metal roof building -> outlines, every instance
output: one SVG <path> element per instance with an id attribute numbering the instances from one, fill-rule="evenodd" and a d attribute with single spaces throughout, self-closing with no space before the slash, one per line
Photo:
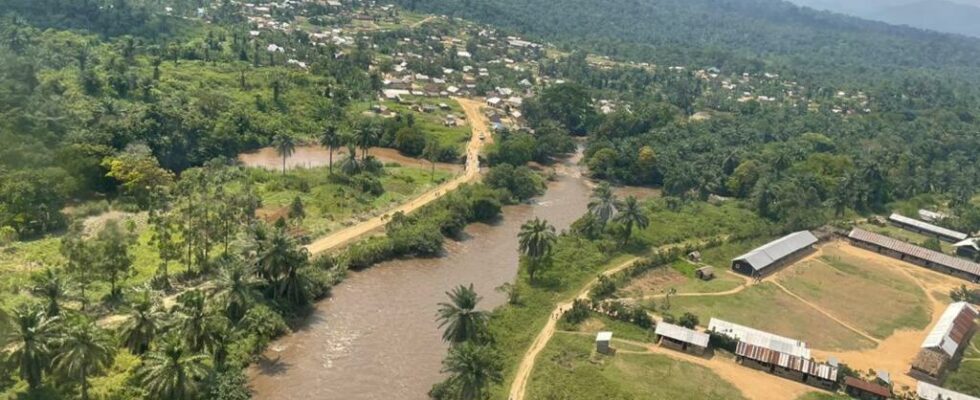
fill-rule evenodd
<path id="1" fill-rule="evenodd" d="M 798 377 L 807 376 L 819 378 L 832 384 L 837 380 L 839 372 L 839 366 L 817 362 L 811 359 L 811 352 L 804 342 L 747 327 L 719 319 L 712 318 L 709 324 L 709 330 L 738 340 L 735 353 L 737 356 L 763 364 L 781 367 L 788 371 L 795 371 Z"/>
<path id="2" fill-rule="evenodd" d="M 938 269 L 975 281 L 980 281 L 980 264 L 910 244 L 897 239 L 863 230 L 855 227 L 849 234 L 848 238 L 857 245 L 892 257 L 924 266 L 929 268 Z"/>
<path id="3" fill-rule="evenodd" d="M 663 322 L 659 322 L 656 327 L 655 334 L 661 336 L 666 337 L 671 339 L 705 348 L 708 347 L 710 337 L 708 334 L 680 326 Z"/>
<path id="4" fill-rule="evenodd" d="M 761 275 L 762 271 L 770 267 L 776 266 L 781 261 L 808 248 L 819 241 L 810 231 L 800 231 L 788 235 L 757 248 L 732 260 L 732 269 L 741 273 L 748 275 Z"/>
<path id="5" fill-rule="evenodd" d="M 788 338 L 715 318 L 712 318 L 709 323 L 709 331 L 725 335 L 744 343 L 797 357 L 810 358 L 810 351 L 807 347 L 806 343 L 795 339 Z"/>
<path id="6" fill-rule="evenodd" d="M 980 398 L 975 397 L 956 392 L 951 390 L 942 388 L 932 384 L 923 381 L 919 381 L 917 387 L 917 394 L 920 399 L 925 400 L 980 400 Z"/>
<path id="7" fill-rule="evenodd" d="M 895 213 L 889 215 L 889 220 L 893 223 L 906 229 L 921 233 L 929 234 L 948 241 L 954 242 L 963 240 L 967 238 L 967 234 L 955 231 L 912 218 Z"/>
<path id="8" fill-rule="evenodd" d="M 958 302 L 950 305 L 944 312 L 922 344 L 922 349 L 927 349 L 940 350 L 950 357 L 954 356 L 960 347 L 968 337 L 969 333 L 973 330 L 975 321 L 978 315 L 978 310 L 967 302 Z"/>

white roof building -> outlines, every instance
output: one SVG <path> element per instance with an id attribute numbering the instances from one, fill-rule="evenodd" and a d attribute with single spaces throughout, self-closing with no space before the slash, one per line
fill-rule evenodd
<path id="1" fill-rule="evenodd" d="M 655 334 L 661 336 L 667 337 L 672 339 L 686 343 L 693 344 L 700 347 L 707 348 L 710 338 L 708 334 L 680 326 L 663 322 L 659 322 L 656 327 Z"/>
<path id="2" fill-rule="evenodd" d="M 912 218 L 906 217 L 896 213 L 894 213 L 889 216 L 889 220 L 899 224 L 913 227 L 919 230 L 934 234 L 940 236 L 956 240 L 963 240 L 968 238 L 967 234 L 955 231 Z"/>
<path id="3" fill-rule="evenodd" d="M 783 237 L 753 250 L 732 260 L 735 261 L 742 261 L 752 267 L 755 271 L 759 271 L 796 252 L 817 243 L 818 239 L 809 231 L 799 231 Z"/>
<path id="4" fill-rule="evenodd" d="M 613 333 L 614 332 L 604 331 L 602 332 L 598 332 L 597 336 L 596 337 L 596 342 L 607 342 L 611 341 Z"/>
<path id="5" fill-rule="evenodd" d="M 712 318 L 709 323 L 709 331 L 713 331 L 752 345 L 763 348 L 805 359 L 810 359 L 811 352 L 805 342 L 762 331 L 723 320 Z"/>
<path id="6" fill-rule="evenodd" d="M 978 315 L 978 310 L 967 302 L 958 302 L 950 305 L 944 312 L 922 344 L 922 349 L 935 349 L 940 350 L 952 358 L 966 339 L 969 333 L 973 330 L 974 322 Z"/>

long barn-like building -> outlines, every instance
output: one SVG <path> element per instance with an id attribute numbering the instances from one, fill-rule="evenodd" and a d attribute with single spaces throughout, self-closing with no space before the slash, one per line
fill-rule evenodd
<path id="1" fill-rule="evenodd" d="M 980 264 L 964 259 L 920 247 L 886 236 L 856 228 L 848 234 L 849 241 L 856 246 L 880 253 L 898 259 L 975 282 L 980 282 Z"/>
<path id="2" fill-rule="evenodd" d="M 816 362 L 811 357 L 811 351 L 804 342 L 722 320 L 713 318 L 709 322 L 709 331 L 726 336 L 737 341 L 735 354 L 738 362 L 743 365 L 762 370 L 790 379 L 827 389 L 832 389 L 836 385 L 840 368 L 836 365 Z"/>
<path id="3" fill-rule="evenodd" d="M 748 276 L 759 277 L 768 274 L 800 254 L 810 249 L 812 245 L 819 241 L 810 231 L 800 231 L 788 235 L 757 248 L 732 260 L 732 270 Z"/>
<path id="4" fill-rule="evenodd" d="M 958 242 L 968 238 L 967 234 L 959 232 L 922 221 L 895 213 L 893 213 L 888 218 L 891 223 L 904 229 L 938 238 L 945 241 L 952 242 Z"/>

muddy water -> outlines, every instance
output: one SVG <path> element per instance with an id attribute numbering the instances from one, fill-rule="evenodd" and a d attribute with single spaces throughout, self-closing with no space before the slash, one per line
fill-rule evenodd
<path id="1" fill-rule="evenodd" d="M 505 303 L 504 296 L 493 289 L 514 279 L 517 268 L 518 254 L 516 237 L 521 224 L 534 217 L 544 218 L 563 230 L 585 212 L 590 190 L 574 167 L 567 166 L 558 180 L 550 184 L 547 193 L 532 204 L 506 207 L 501 220 L 494 225 L 474 224 L 466 228 L 466 238 L 459 242 L 448 242 L 446 255 L 440 258 L 392 261 L 351 275 L 333 290 L 333 296 L 319 303 L 308 325 L 271 345 L 263 360 L 248 371 L 256 399 L 340 399 L 351 400 L 426 399 L 428 390 L 442 378 L 439 372 L 447 346 L 441 341 L 441 332 L 435 320 L 437 303 L 447 300 L 445 292 L 460 284 L 472 284 L 483 297 L 481 308 L 489 309 Z"/>
<path id="2" fill-rule="evenodd" d="M 329 165 L 329 152 L 326 148 L 319 146 L 297 146 L 293 155 L 286 159 L 286 169 L 323 167 Z M 253 152 L 240 154 L 237 159 L 245 166 L 262 168 L 274 170 L 280 170 L 283 164 L 282 159 L 273 147 L 266 147 Z M 431 168 L 429 161 L 404 156 L 395 149 L 375 147 L 368 150 L 369 154 L 386 163 L 395 162 L 405 166 L 424 168 Z M 333 161 L 336 167 L 346 157 L 347 149 L 338 149 L 334 151 Z M 441 163 L 436 163 L 436 168 L 451 171 L 462 171 L 462 165 Z"/>

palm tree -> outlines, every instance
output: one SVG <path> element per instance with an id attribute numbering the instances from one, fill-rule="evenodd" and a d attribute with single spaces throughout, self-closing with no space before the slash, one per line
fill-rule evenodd
<path id="1" fill-rule="evenodd" d="M 428 139 L 425 146 L 423 150 L 422 157 L 430 162 L 431 166 L 430 181 L 434 181 L 435 165 L 438 159 L 440 151 L 439 144 L 437 140 L 433 139 Z"/>
<path id="2" fill-rule="evenodd" d="M 501 383 L 503 379 L 502 372 L 502 363 L 493 350 L 485 346 L 481 346 L 470 343 L 452 347 L 443 363 L 442 372 L 450 374 L 449 381 L 456 392 L 456 398 L 463 400 L 476 400 L 485 398 L 489 390 L 490 385 Z"/>
<path id="3" fill-rule="evenodd" d="M 236 322 L 240 320 L 245 314 L 256 298 L 261 296 L 255 286 L 256 282 L 254 277 L 255 273 L 254 269 L 241 262 L 233 262 L 223 268 L 216 282 L 215 295 L 223 302 L 226 315 L 231 321 Z"/>
<path id="4" fill-rule="evenodd" d="M 328 125 L 320 137 L 320 144 L 328 148 L 329 154 L 329 173 L 333 175 L 333 156 L 335 149 L 339 147 L 343 144 L 342 140 L 343 138 L 335 126 L 331 125 Z"/>
<path id="5" fill-rule="evenodd" d="M 591 199 L 588 205 L 589 212 L 596 217 L 600 225 L 605 226 L 611 220 L 615 213 L 618 206 L 618 202 L 613 193 L 608 183 L 602 181 L 593 191 L 591 195 Z"/>
<path id="6" fill-rule="evenodd" d="M 212 316 L 207 307 L 207 299 L 203 291 L 199 290 L 191 290 L 180 295 L 177 300 L 178 325 L 187 346 L 191 350 L 195 352 L 201 352 L 210 347 L 214 340 L 214 333 L 210 328 Z"/>
<path id="7" fill-rule="evenodd" d="M 343 173 L 347 175 L 351 175 L 355 174 L 360 170 L 360 166 L 359 162 L 356 157 L 356 146 L 352 143 L 347 143 L 348 152 L 348 156 L 341 165 L 341 169 Z"/>
<path id="8" fill-rule="evenodd" d="M 64 334 L 57 342 L 59 352 L 53 359 L 56 369 L 67 376 L 79 379 L 81 386 L 81 399 L 88 400 L 88 386 L 87 377 L 107 368 L 113 360 L 113 347 L 109 335 L 97 326 L 93 320 L 80 319 L 68 324 Z"/>
<path id="9" fill-rule="evenodd" d="M 14 311 L 13 319 L 15 330 L 7 342 L 5 347 L 11 360 L 16 363 L 19 370 L 19 377 L 28 383 L 30 390 L 35 390 L 40 386 L 43 374 L 49 367 L 51 352 L 50 346 L 53 340 L 56 326 L 57 317 L 48 317 L 40 307 L 23 306 Z"/>
<path id="10" fill-rule="evenodd" d="M 120 336 L 123 347 L 129 350 L 133 355 L 141 355 L 148 351 L 151 343 L 155 339 L 162 327 L 162 323 L 164 316 L 155 302 L 150 297 L 149 293 L 145 291 L 132 303 L 132 310 L 128 318 L 123 323 L 120 328 Z"/>
<path id="11" fill-rule="evenodd" d="M 69 283 L 66 278 L 51 268 L 47 268 L 41 274 L 34 277 L 35 285 L 32 292 L 45 299 L 47 303 L 47 308 L 46 312 L 49 317 L 59 316 L 60 312 L 60 302 L 69 295 Z"/>
<path id="12" fill-rule="evenodd" d="M 529 259 L 529 270 L 530 280 L 533 282 L 537 270 L 541 261 L 549 255 L 557 238 L 554 227 L 548 224 L 546 220 L 536 219 L 529 221 L 522 225 L 518 236 L 519 242 L 519 249 L 522 255 Z"/>
<path id="13" fill-rule="evenodd" d="M 376 125 L 370 121 L 364 121 L 359 124 L 355 131 L 354 141 L 362 150 L 362 159 L 366 160 L 369 153 L 369 149 L 376 144 L 379 139 L 380 133 Z"/>
<path id="14" fill-rule="evenodd" d="M 446 294 L 449 298 L 450 302 L 439 303 L 439 310 L 436 318 L 440 323 L 439 328 L 445 327 L 442 340 L 455 344 L 480 340 L 486 335 L 486 323 L 489 315 L 484 311 L 477 311 L 476 306 L 482 298 L 475 292 L 472 284 L 467 287 L 461 285 Z"/>
<path id="15" fill-rule="evenodd" d="M 207 375 L 206 361 L 207 356 L 193 353 L 187 349 L 175 338 L 169 338 L 162 344 L 158 350 L 148 353 L 144 358 L 143 363 L 137 371 L 136 376 L 144 390 L 148 392 L 150 398 L 165 400 L 191 400 L 196 398 L 202 387 L 203 378 Z"/>
<path id="16" fill-rule="evenodd" d="M 282 157 L 282 171 L 285 175 L 286 167 L 286 159 L 295 153 L 296 145 L 294 138 L 292 136 L 285 134 L 279 134 L 273 139 L 272 144 L 279 156 Z"/>
<path id="17" fill-rule="evenodd" d="M 615 218 L 616 222 L 622 223 L 624 226 L 623 236 L 624 234 L 624 246 L 628 244 L 630 238 L 631 238 L 634 225 L 642 229 L 646 228 L 650 222 L 640 206 L 636 197 L 632 196 L 627 196 L 619 214 Z"/>

